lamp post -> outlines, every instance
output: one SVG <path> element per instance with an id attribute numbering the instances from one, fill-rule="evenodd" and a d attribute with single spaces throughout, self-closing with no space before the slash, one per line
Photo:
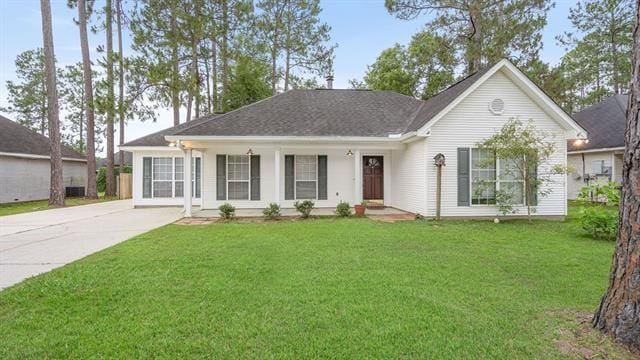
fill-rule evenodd
<path id="1" fill-rule="evenodd" d="M 434 164 L 437 169 L 437 177 L 436 200 L 436 220 L 439 221 L 441 217 L 441 197 L 442 171 L 442 167 L 446 165 L 445 162 L 445 157 L 442 153 L 438 153 L 434 158 Z"/>

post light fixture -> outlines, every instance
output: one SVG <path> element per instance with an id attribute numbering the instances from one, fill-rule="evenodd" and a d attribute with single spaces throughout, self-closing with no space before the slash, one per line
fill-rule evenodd
<path id="1" fill-rule="evenodd" d="M 348 156 L 353 156 L 354 154 L 352 150 L 350 149 L 349 148 L 346 154 Z"/>

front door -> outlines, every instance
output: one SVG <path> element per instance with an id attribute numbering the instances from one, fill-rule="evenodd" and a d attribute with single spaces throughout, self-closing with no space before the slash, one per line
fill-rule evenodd
<path id="1" fill-rule="evenodd" d="M 363 200 L 383 200 L 384 184 L 383 156 L 363 156 Z"/>

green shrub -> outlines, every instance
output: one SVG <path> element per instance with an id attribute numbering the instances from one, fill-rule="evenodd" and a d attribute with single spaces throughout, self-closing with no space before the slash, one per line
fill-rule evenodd
<path id="1" fill-rule="evenodd" d="M 220 216 L 225 219 L 230 219 L 235 216 L 235 207 L 228 203 L 221 204 L 218 209 Z"/>
<path id="2" fill-rule="evenodd" d="M 579 218 L 582 228 L 589 233 L 592 237 L 600 239 L 615 239 L 618 229 L 618 212 L 614 209 L 609 209 L 599 206 L 592 206 L 581 209 Z"/>
<path id="3" fill-rule="evenodd" d="M 302 218 L 308 218 L 315 205 L 313 201 L 309 200 L 305 200 L 301 202 L 297 201 L 296 201 L 294 205 L 297 211 L 301 213 Z"/>
<path id="4" fill-rule="evenodd" d="M 106 167 L 102 167 L 98 169 L 98 173 L 96 179 L 97 192 L 101 193 L 106 191 Z M 124 173 L 132 173 L 132 167 L 130 166 L 125 166 L 124 171 Z M 114 173 L 116 177 L 119 175 L 119 166 L 114 166 Z"/>
<path id="5" fill-rule="evenodd" d="M 277 203 L 270 203 L 262 212 L 264 216 L 265 217 L 269 219 L 275 219 L 281 216 L 281 212 L 280 207 Z"/>
<path id="6" fill-rule="evenodd" d="M 578 194 L 578 199 L 583 201 L 604 203 L 605 205 L 618 206 L 620 202 L 620 185 L 615 182 L 611 181 L 605 184 L 600 184 L 596 183 L 583 187 Z"/>
<path id="7" fill-rule="evenodd" d="M 352 215 L 351 208 L 349 203 L 344 201 L 340 201 L 336 208 L 336 214 L 341 217 L 348 217 Z"/>

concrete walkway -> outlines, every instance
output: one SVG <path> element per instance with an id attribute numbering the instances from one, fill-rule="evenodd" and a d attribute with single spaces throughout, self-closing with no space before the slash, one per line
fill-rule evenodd
<path id="1" fill-rule="evenodd" d="M 56 268 L 126 240 L 136 235 L 177 220 L 183 216 L 180 208 L 155 208 L 133 209 L 130 199 L 79 206 L 48 210 L 0 217 L 0 289 L 13 285 L 27 278 Z"/>

